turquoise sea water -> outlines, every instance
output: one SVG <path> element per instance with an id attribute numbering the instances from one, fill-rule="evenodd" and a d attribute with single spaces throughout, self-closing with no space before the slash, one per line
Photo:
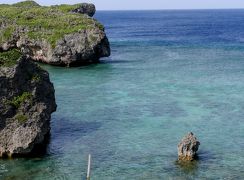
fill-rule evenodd
<path id="1" fill-rule="evenodd" d="M 51 127 L 51 139 L 45 156 L 36 158 L 7 160 L 0 160 L 0 179 L 43 180 L 57 180 L 61 179 L 74 180 L 85 179 L 88 153 L 92 154 L 92 179 L 96 180 L 167 179 L 244 179 L 244 173 L 244 38 L 244 10 L 203 10 L 201 11 L 142 11 L 98 12 L 96 16 L 106 27 L 106 31 L 111 43 L 112 53 L 110 58 L 103 59 L 101 64 L 75 68 L 66 68 L 42 66 L 48 70 L 55 86 L 58 109 L 52 116 Z M 180 139 L 189 131 L 194 131 L 201 143 L 199 153 L 199 160 L 188 167 L 183 167 L 177 164 L 177 145 Z"/>

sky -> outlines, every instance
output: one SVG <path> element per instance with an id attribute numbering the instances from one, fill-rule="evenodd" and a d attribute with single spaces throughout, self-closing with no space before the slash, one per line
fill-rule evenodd
<path id="1" fill-rule="evenodd" d="M 83 0 L 36 0 L 36 2 L 42 5 L 66 4 L 74 4 L 83 2 L 87 2 L 94 3 L 96 6 L 97 10 L 140 10 L 167 9 L 225 9 L 240 8 L 244 8 L 244 0 Z M 21 0 L 0 0 L 0 4 L 4 3 L 9 4 L 18 2 Z"/>

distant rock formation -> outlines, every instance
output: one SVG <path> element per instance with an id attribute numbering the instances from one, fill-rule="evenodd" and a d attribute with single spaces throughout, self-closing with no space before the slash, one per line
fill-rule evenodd
<path id="1" fill-rule="evenodd" d="M 56 107 L 53 84 L 49 81 L 49 74 L 34 63 L 28 60 L 24 57 L 22 57 L 14 63 L 12 59 L 8 60 L 0 56 L 0 157 L 7 156 L 22 155 L 26 155 L 32 152 L 34 147 L 39 144 L 43 143 L 45 136 L 50 132 L 50 123 L 51 113 L 55 111 Z M 10 57 L 7 55 L 3 57 Z"/>
<path id="2" fill-rule="evenodd" d="M 71 11 L 71 12 L 75 13 L 86 14 L 91 17 L 93 17 L 96 11 L 96 8 L 94 4 L 84 3 L 82 3 L 79 7 Z"/>
<path id="3" fill-rule="evenodd" d="M 32 60 L 58 66 L 78 66 L 93 63 L 97 63 L 101 57 L 106 57 L 110 56 L 110 45 L 102 24 L 90 17 L 96 12 L 94 4 L 85 4 L 87 3 L 72 5 L 65 5 L 46 7 L 42 7 L 33 1 L 26 1 L 12 5 L 0 5 L 0 10 L 1 14 L 0 19 L 0 51 L 5 51 L 14 48 L 20 49 L 26 56 L 31 58 Z"/>
<path id="4" fill-rule="evenodd" d="M 190 132 L 182 139 L 178 145 L 178 159 L 181 161 L 191 161 L 195 159 L 196 158 L 196 154 L 198 150 L 200 143 L 197 139 L 192 132 Z"/>

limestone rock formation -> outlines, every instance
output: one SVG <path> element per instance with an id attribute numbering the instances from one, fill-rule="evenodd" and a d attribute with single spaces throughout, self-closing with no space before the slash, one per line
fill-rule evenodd
<path id="1" fill-rule="evenodd" d="M 14 63 L 12 60 L 8 61 L 0 56 L 0 156 L 26 155 L 32 152 L 34 147 L 39 144 L 43 143 L 45 136 L 50 132 L 50 123 L 51 113 L 55 111 L 56 107 L 53 84 L 50 82 L 48 73 L 37 65 L 24 57 L 22 57 Z M 4 57 L 9 57 L 8 55 Z"/>
<path id="2" fill-rule="evenodd" d="M 94 4 L 84 3 L 82 3 L 79 7 L 71 11 L 72 12 L 77 13 L 86 14 L 91 17 L 94 16 L 95 12 L 96 12 L 96 8 Z"/>
<path id="3" fill-rule="evenodd" d="M 181 161 L 191 161 L 195 159 L 200 143 L 197 139 L 192 132 L 190 132 L 182 139 L 178 145 L 178 159 Z"/>
<path id="4" fill-rule="evenodd" d="M 20 38 L 16 43 L 17 47 L 21 49 L 23 53 L 29 57 L 33 60 L 53 65 L 62 66 L 76 66 L 88 64 L 93 63 L 97 63 L 101 57 L 105 57 L 110 55 L 110 49 L 108 40 L 104 32 L 95 26 L 90 29 L 80 30 L 79 32 L 70 34 L 64 35 L 65 36 L 58 41 L 53 49 L 48 42 L 44 41 L 35 40 L 31 40 L 24 38 Z"/>
<path id="5" fill-rule="evenodd" d="M 107 37 L 105 33 L 103 25 L 96 20 L 88 16 L 95 14 L 95 6 L 91 4 L 63 5 L 46 7 L 38 6 L 32 1 L 28 1 L 12 5 L 0 5 L 1 16 L 0 17 L 0 51 L 6 51 L 12 48 L 19 48 L 25 55 L 33 60 L 53 65 L 62 66 L 77 66 L 92 63 L 97 63 L 101 57 L 106 57 L 110 56 L 110 45 Z"/>

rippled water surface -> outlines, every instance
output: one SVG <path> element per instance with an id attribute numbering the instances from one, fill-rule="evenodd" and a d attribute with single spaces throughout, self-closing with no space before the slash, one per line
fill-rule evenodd
<path id="1" fill-rule="evenodd" d="M 244 43 L 244 10 L 205 10 L 201 11 L 140 11 L 98 12 L 96 18 L 105 25 L 107 34 L 111 42 L 112 54 L 110 58 L 103 59 L 101 64 L 69 69 L 49 66 L 42 66 L 48 70 L 55 86 L 58 108 L 57 112 L 53 114 L 51 123 L 52 129 L 46 156 L 37 158 L 6 160 L 0 160 L 0 179 L 43 180 L 63 179 L 72 180 L 85 179 L 88 153 L 92 153 L 92 179 L 96 180 L 161 179 L 244 179 Z M 181 137 L 189 131 L 196 133 L 201 143 L 199 154 L 199 160 L 188 167 L 183 167 L 177 164 L 177 144 Z"/>

